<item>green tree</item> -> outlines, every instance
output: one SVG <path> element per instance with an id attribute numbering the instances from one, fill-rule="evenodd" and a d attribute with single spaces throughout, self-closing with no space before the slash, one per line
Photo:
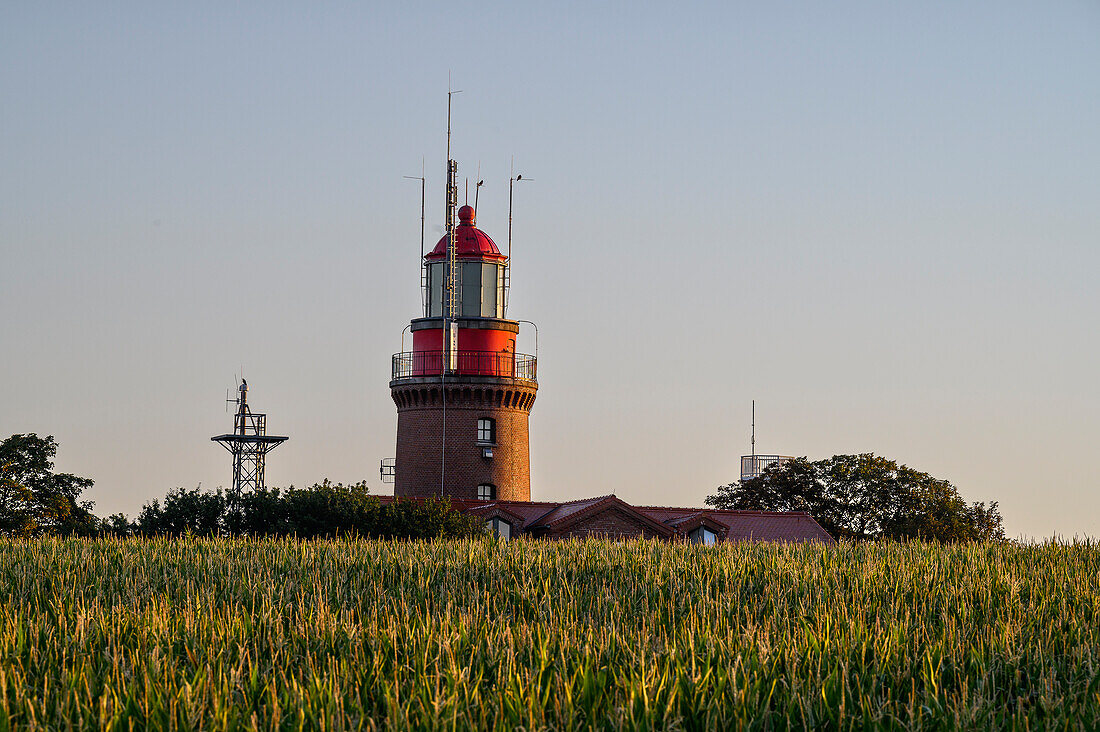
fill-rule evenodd
<path id="1" fill-rule="evenodd" d="M 486 534 L 485 522 L 481 519 L 454 509 L 448 501 L 437 497 L 423 499 L 398 499 L 384 507 L 380 513 L 381 519 L 374 535 L 385 537 L 402 537 L 424 539 L 440 537 L 459 538 L 471 538 Z"/>
<path id="2" fill-rule="evenodd" d="M 103 533 L 126 535 L 131 532 L 147 535 L 178 535 L 186 533 L 209 535 L 295 536 L 302 538 L 349 536 L 408 538 L 474 537 L 485 533 L 484 521 L 454 509 L 449 503 L 438 499 L 416 500 L 397 500 L 384 504 L 371 494 L 365 481 L 353 484 L 333 483 L 327 480 L 306 488 L 267 489 L 250 493 L 233 500 L 221 490 L 211 491 L 174 489 L 163 499 L 147 503 L 133 525 L 122 516 L 114 516 L 99 525 Z"/>
<path id="3" fill-rule="evenodd" d="M 966 504 L 953 484 L 873 454 L 857 455 L 840 455 L 814 462 L 802 458 L 770 466 L 761 476 L 720 487 L 717 493 L 705 499 L 709 506 L 726 509 L 786 511 L 801 510 L 809 513 L 836 538 L 858 540 L 919 538 L 936 541 L 1004 540 L 1004 532 L 997 502 Z"/>
<path id="4" fill-rule="evenodd" d="M 162 505 L 157 499 L 144 506 L 136 522 L 136 528 L 139 533 L 147 535 L 163 534 L 173 536 L 189 533 L 200 535 L 218 535 L 222 532 L 226 501 L 222 491 L 205 492 L 198 488 L 188 490 L 181 487 L 170 491 L 166 496 Z"/>
<path id="5" fill-rule="evenodd" d="M 373 536 L 377 534 L 380 506 L 379 501 L 370 495 L 365 481 L 345 486 L 341 483 L 333 484 L 327 478 L 321 483 L 302 489 L 291 488 L 283 494 L 288 528 L 290 532 L 304 538 L 320 536 L 355 535 Z"/>
<path id="6" fill-rule="evenodd" d="M 81 493 L 93 485 L 93 480 L 65 473 L 54 473 L 54 466 L 57 444 L 52 435 L 42 438 L 32 434 L 14 434 L 0 443 L 0 534 L 23 536 L 47 532 L 69 534 L 94 534 L 97 529 L 97 520 L 91 512 L 93 505 L 91 501 L 80 501 Z"/>
<path id="7" fill-rule="evenodd" d="M 123 513 L 111 514 L 108 518 L 100 520 L 99 529 L 99 534 L 103 536 L 128 537 L 132 535 L 135 531 L 135 527 Z"/>

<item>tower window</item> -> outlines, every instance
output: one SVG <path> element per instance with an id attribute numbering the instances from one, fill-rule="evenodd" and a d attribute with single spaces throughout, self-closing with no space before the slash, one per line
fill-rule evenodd
<path id="1" fill-rule="evenodd" d="M 496 440 L 495 424 L 495 420 L 490 418 L 479 418 L 477 426 L 477 441 L 480 443 L 491 444 L 495 444 Z"/>
<path id="2" fill-rule="evenodd" d="M 478 500 L 494 500 L 496 496 L 495 486 L 488 484 L 482 484 L 477 487 L 477 496 Z"/>

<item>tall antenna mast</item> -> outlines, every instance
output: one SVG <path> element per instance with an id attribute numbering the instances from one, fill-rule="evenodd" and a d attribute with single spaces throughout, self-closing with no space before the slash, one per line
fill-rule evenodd
<path id="1" fill-rule="evenodd" d="M 513 187 L 515 182 L 532 179 L 524 179 L 522 174 L 518 175 L 514 175 L 514 155 L 510 167 L 509 193 L 508 206 L 508 232 L 507 255 L 507 264 L 505 268 L 504 297 L 504 307 L 507 308 L 510 291 L 510 280 L 512 235 L 513 203 Z"/>
<path id="2" fill-rule="evenodd" d="M 447 178 L 445 223 L 447 235 L 446 310 L 443 320 L 445 353 L 441 369 L 441 389 L 443 401 L 442 420 L 440 496 L 444 495 L 446 460 L 447 396 L 445 380 L 447 370 L 457 371 L 458 329 L 455 320 L 457 316 L 456 299 L 456 247 L 454 218 L 457 201 L 457 163 L 451 157 L 451 138 L 452 96 L 462 90 L 451 90 L 449 80 L 448 89 L 447 135 Z"/>
<path id="3" fill-rule="evenodd" d="M 478 164 L 477 177 L 477 181 L 475 187 L 475 205 L 474 203 L 475 218 L 478 210 L 478 203 L 480 187 L 484 184 L 484 180 L 480 178 L 480 161 Z M 475 225 L 476 223 L 476 217 L 475 219 Z"/>
<path id="4" fill-rule="evenodd" d="M 424 160 L 422 158 L 422 175 L 418 177 L 414 176 L 403 176 L 407 179 L 419 180 L 421 184 L 421 251 L 419 263 L 421 278 L 422 306 L 424 310 L 424 315 L 428 317 L 427 269 L 424 261 L 425 251 L 425 207 L 426 203 L 425 192 Z"/>
<path id="5" fill-rule="evenodd" d="M 451 101 L 454 94 L 461 93 L 461 90 L 448 90 L 447 156 L 447 180 L 445 224 L 448 242 L 447 266 L 448 270 L 446 278 L 447 285 L 447 304 L 446 325 L 452 328 L 452 321 L 457 317 L 456 306 L 456 248 L 454 219 L 457 202 L 457 162 L 451 158 Z M 448 348 L 448 362 L 454 358 L 453 349 Z M 452 371 L 456 367 L 448 363 Z"/>
<path id="6" fill-rule="evenodd" d="M 755 459 L 755 400 L 752 400 L 752 418 L 751 427 L 752 431 L 751 434 L 751 454 Z"/>
<path id="7" fill-rule="evenodd" d="M 510 263 L 511 257 L 512 229 L 513 207 L 513 185 L 516 179 L 514 175 L 514 155 L 510 165 L 509 196 L 508 221 L 508 231 L 507 254 Z"/>

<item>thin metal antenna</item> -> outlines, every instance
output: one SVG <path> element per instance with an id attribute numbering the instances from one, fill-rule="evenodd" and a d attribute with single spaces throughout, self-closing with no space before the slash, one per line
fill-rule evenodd
<path id="1" fill-rule="evenodd" d="M 426 191 L 425 186 L 424 161 L 422 157 L 422 174 L 420 177 L 410 176 L 402 176 L 407 179 L 418 180 L 421 182 L 421 235 L 420 239 L 421 245 L 419 265 L 421 276 L 422 305 L 425 316 L 427 316 L 428 300 L 426 277 L 427 269 L 424 261 L 425 251 L 425 210 L 426 200 L 425 195 Z"/>
<path id="2" fill-rule="evenodd" d="M 475 218 L 474 222 L 476 225 L 476 216 L 478 209 L 478 205 L 479 193 L 480 187 L 484 184 L 484 180 L 480 178 L 480 160 L 478 164 L 477 175 L 477 182 L 475 186 L 475 202 L 474 206 Z"/>
<path id="3" fill-rule="evenodd" d="M 509 198 L 508 229 L 507 255 L 510 263 L 511 253 L 512 231 L 512 206 L 513 200 L 512 189 L 514 181 L 514 155 L 512 155 L 510 163 Z"/>
<path id="4" fill-rule="evenodd" d="M 754 459 L 755 457 L 755 400 L 752 400 L 751 444 L 751 454 Z M 753 462 L 755 470 L 755 459 Z"/>
<path id="5" fill-rule="evenodd" d="M 449 162 L 451 157 L 450 153 L 451 131 L 451 98 L 453 94 L 462 93 L 462 90 L 453 90 L 451 87 L 451 75 L 449 71 L 448 80 L 448 113 L 447 136 L 447 158 Z"/>
<path id="6" fill-rule="evenodd" d="M 512 189 L 515 182 L 534 180 L 529 178 L 525 178 L 520 174 L 510 177 L 509 188 L 509 205 L 508 228 L 508 247 L 507 254 L 510 262 L 511 258 L 512 238 L 512 233 L 513 193 Z"/>
<path id="7" fill-rule="evenodd" d="M 522 174 L 518 175 L 514 175 L 514 156 L 512 156 L 512 161 L 510 165 L 509 193 L 508 206 L 508 232 L 507 255 L 507 262 L 505 272 L 504 301 L 504 307 L 506 311 L 510 293 L 510 281 L 512 238 L 513 198 L 513 187 L 515 182 L 530 180 L 529 178 L 524 179 Z"/>
<path id="8" fill-rule="evenodd" d="M 468 193 L 469 181 L 468 177 L 464 179 L 465 188 L 464 193 L 464 205 L 468 205 Z"/>

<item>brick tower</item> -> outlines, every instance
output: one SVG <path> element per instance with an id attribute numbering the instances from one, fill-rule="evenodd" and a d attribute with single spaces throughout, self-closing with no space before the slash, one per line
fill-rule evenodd
<path id="1" fill-rule="evenodd" d="M 529 417 L 537 392 L 536 357 L 515 352 L 520 323 L 506 318 L 509 261 L 489 236 L 476 227 L 475 210 L 467 205 L 458 210 L 459 224 L 453 225 L 453 209 L 457 191 L 453 181 L 456 165 L 449 163 L 447 233 L 424 259 L 425 316 L 411 320 L 412 351 L 393 355 L 391 393 L 398 411 L 394 488 L 395 496 L 442 496 L 465 499 L 530 501 Z"/>

